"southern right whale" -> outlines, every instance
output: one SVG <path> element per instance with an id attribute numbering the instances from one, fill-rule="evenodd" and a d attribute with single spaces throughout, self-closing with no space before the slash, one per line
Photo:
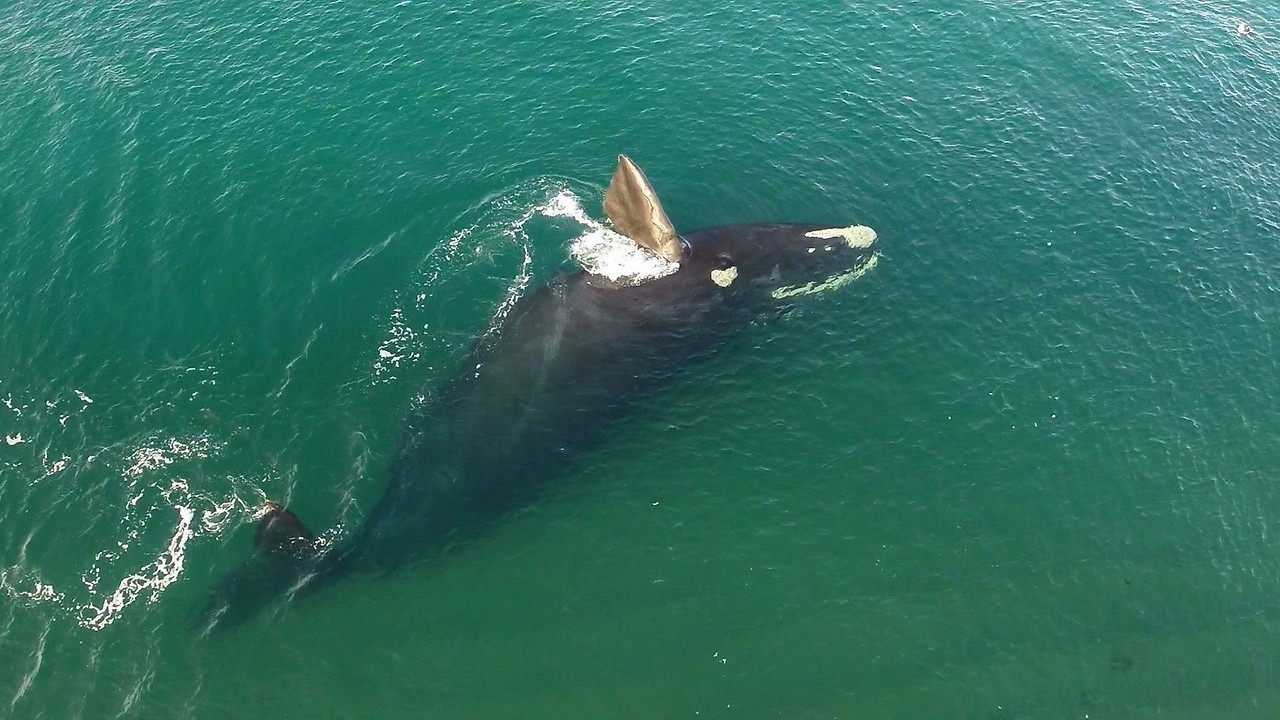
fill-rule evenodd
<path id="1" fill-rule="evenodd" d="M 231 627 L 246 621 L 277 598 L 313 591 L 348 574 L 390 572 L 417 558 L 466 542 L 494 521 L 528 504 L 547 483 L 565 475 L 576 454 L 601 442 L 615 422 L 651 392 L 721 346 L 757 318 L 806 295 L 840 287 L 873 268 L 877 258 L 876 234 L 865 226 L 833 227 L 811 224 L 767 224 L 722 226 L 681 235 L 676 232 L 645 175 L 627 156 L 620 156 L 603 205 L 615 230 L 667 262 L 667 274 L 638 281 L 611 279 L 585 271 L 560 276 L 519 301 L 495 331 L 484 337 L 462 364 L 461 371 L 410 414 L 393 460 L 387 489 L 357 531 L 331 546 L 321 543 L 292 512 L 271 502 L 260 512 L 254 554 L 217 586 L 199 621 L 204 630 Z"/>

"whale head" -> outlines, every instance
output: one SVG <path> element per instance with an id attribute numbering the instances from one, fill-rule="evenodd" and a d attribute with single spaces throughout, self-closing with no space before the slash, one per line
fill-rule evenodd
<path id="1" fill-rule="evenodd" d="M 622 155 L 605 197 L 604 209 L 617 231 L 677 269 L 662 279 L 651 281 L 655 288 L 669 291 L 679 287 L 683 294 L 709 299 L 776 303 L 837 289 L 862 276 L 877 263 L 877 235 L 869 226 L 831 226 L 811 224 L 779 224 L 729 225 L 678 236 L 645 174 L 628 158 Z"/>
<path id="2" fill-rule="evenodd" d="M 865 226 L 833 227 L 809 224 L 766 224 L 721 227 L 690 234 L 686 241 L 687 248 L 678 273 L 689 282 L 704 281 L 728 298 L 752 302 L 781 301 L 835 290 L 857 279 L 875 266 L 878 256 L 876 232 Z"/>

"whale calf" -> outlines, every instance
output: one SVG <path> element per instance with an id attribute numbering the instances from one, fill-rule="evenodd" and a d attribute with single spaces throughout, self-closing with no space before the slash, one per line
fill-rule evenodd
<path id="1" fill-rule="evenodd" d="M 834 227 L 811 224 L 766 224 L 722 226 L 680 235 L 670 222 L 645 174 L 627 156 L 621 156 L 603 202 L 606 215 L 618 233 L 666 263 L 666 271 L 645 278 L 609 277 L 588 270 L 562 275 L 521 299 L 494 331 L 481 340 L 462 364 L 460 372 L 411 413 L 393 458 L 387 490 L 351 537 L 324 544 L 289 510 L 271 502 L 260 512 L 253 555 L 218 585 L 199 619 L 203 632 L 240 625 L 283 595 L 305 594 L 353 573 L 387 573 L 425 555 L 463 544 L 494 522 L 530 503 L 547 483 L 566 475 L 578 453 L 602 442 L 613 424 L 653 391 L 727 343 L 753 321 L 804 296 L 838 288 L 867 272 L 877 261 L 877 235 L 865 226 Z"/>

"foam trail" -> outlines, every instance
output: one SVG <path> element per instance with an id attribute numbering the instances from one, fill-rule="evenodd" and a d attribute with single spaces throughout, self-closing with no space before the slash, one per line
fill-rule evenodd
<path id="1" fill-rule="evenodd" d="M 626 286 L 637 285 L 672 274 L 679 269 L 679 263 L 669 261 L 640 246 L 629 238 L 613 231 L 586 214 L 579 198 L 566 188 L 552 198 L 538 210 L 546 217 L 570 217 L 587 228 L 586 232 L 573 241 L 570 250 L 572 256 L 588 273 L 606 278 L 613 283 Z"/>
<path id="2" fill-rule="evenodd" d="M 98 607 L 89 606 L 84 609 L 93 612 L 93 616 L 81 619 L 82 627 L 94 630 L 101 630 L 115 621 L 126 608 L 145 592 L 150 591 L 152 600 L 158 598 L 161 592 L 180 577 L 185 563 L 185 548 L 193 536 L 192 523 L 195 511 L 186 506 L 178 505 L 179 523 L 165 551 L 152 563 L 139 572 L 123 579 L 116 590 Z"/>

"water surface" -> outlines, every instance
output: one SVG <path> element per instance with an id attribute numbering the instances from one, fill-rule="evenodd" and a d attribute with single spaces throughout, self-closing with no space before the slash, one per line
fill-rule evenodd
<path id="1" fill-rule="evenodd" d="M 543 4 L 84 3 L 31 0 L 0 9 L 0 545 L 0 714 L 18 718 L 477 717 L 1273 718 L 1280 709 L 1280 569 L 1270 536 L 1278 513 L 1280 328 L 1280 30 L 1276 3 L 951 3 Z M 448 379 L 469 346 L 512 301 L 572 264 L 568 248 L 584 227 L 536 211 L 568 190 L 593 217 L 619 151 L 644 166 L 678 229 L 757 221 L 863 222 L 879 230 L 885 257 L 869 277 L 765 326 L 653 399 L 553 492 L 469 549 L 386 578 L 353 580 L 212 642 L 194 637 L 189 621 L 219 577 L 249 553 L 252 510 L 271 497 L 338 537 L 357 526 L 381 493 L 399 427 L 415 396 Z"/>

